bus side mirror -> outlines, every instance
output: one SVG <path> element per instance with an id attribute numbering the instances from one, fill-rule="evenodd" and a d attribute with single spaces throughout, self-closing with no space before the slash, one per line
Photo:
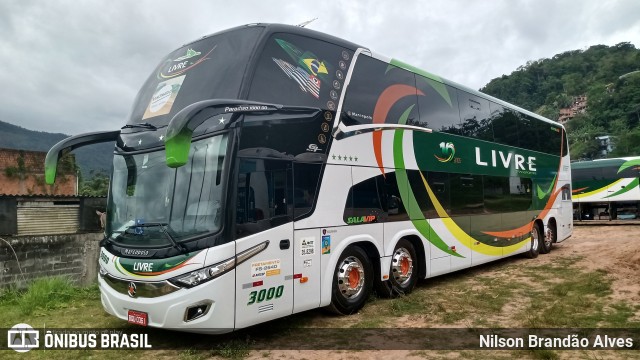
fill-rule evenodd
<path id="1" fill-rule="evenodd" d="M 116 130 L 114 131 L 108 131 L 87 133 L 74 136 L 64 139 L 53 146 L 48 152 L 45 159 L 45 180 L 47 184 L 52 185 L 55 181 L 58 161 L 60 157 L 77 148 L 98 143 L 115 141 L 120 134 L 120 130 Z"/>

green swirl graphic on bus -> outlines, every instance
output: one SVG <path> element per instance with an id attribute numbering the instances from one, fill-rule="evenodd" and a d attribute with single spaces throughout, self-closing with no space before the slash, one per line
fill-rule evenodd
<path id="1" fill-rule="evenodd" d="M 441 162 L 447 162 L 452 161 L 455 155 L 455 147 L 453 143 L 449 142 L 442 142 L 439 144 L 440 148 L 442 157 L 438 156 L 439 155 L 434 155 L 437 160 Z"/>

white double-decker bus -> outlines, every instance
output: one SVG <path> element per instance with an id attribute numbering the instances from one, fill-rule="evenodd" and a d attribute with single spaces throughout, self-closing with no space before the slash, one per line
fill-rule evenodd
<path id="1" fill-rule="evenodd" d="M 46 163 L 47 182 L 53 183 L 58 156 L 70 150 L 95 142 L 116 141 L 108 201 L 106 235 L 101 243 L 99 284 L 104 308 L 110 314 L 136 324 L 195 332 L 222 333 L 318 307 L 330 307 L 342 315 L 359 311 L 373 290 L 384 297 L 410 293 L 419 278 L 428 278 L 517 254 L 535 257 L 572 234 L 569 155 L 563 126 L 524 110 L 338 38 L 298 27 L 260 24 L 239 27 L 202 38 L 169 54 L 149 77 L 136 98 L 127 124 L 120 130 L 79 135 L 62 141 L 49 151 Z"/>

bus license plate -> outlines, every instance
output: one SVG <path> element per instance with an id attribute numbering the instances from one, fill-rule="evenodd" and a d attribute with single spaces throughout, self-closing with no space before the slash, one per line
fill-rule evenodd
<path id="1" fill-rule="evenodd" d="M 147 326 L 148 320 L 148 314 L 144 312 L 141 312 L 132 310 L 128 310 L 128 322 L 134 324 L 135 324 L 143 326 Z"/>

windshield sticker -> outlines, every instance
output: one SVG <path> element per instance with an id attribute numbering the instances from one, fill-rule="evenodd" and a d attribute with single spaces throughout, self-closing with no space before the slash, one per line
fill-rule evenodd
<path id="1" fill-rule="evenodd" d="M 308 74 L 305 70 L 300 67 L 295 67 L 291 64 L 285 61 L 280 59 L 272 58 L 273 60 L 288 77 L 293 80 L 297 82 L 301 90 L 308 93 L 312 95 L 316 98 L 319 98 L 319 94 L 320 90 L 321 82 L 316 76 Z"/>
<path id="2" fill-rule="evenodd" d="M 302 68 L 305 69 L 313 75 L 321 78 L 324 80 L 328 80 L 328 76 L 329 72 L 328 69 L 330 66 L 328 62 L 321 60 L 313 53 L 309 51 L 303 51 L 294 45 L 286 41 L 279 39 L 274 39 L 278 44 L 290 57 L 290 58 Z"/>
<path id="3" fill-rule="evenodd" d="M 255 262 L 251 264 L 251 279 L 262 278 L 268 276 L 279 275 L 281 271 L 281 259 L 274 259 L 272 260 L 268 260 Z"/>
<path id="4" fill-rule="evenodd" d="M 161 66 L 157 76 L 160 79 L 166 79 L 175 77 L 183 74 L 208 59 L 208 56 L 214 51 L 217 46 L 216 44 L 210 51 L 203 55 L 202 53 L 189 48 L 184 55 L 172 60 L 170 59 L 166 60 Z"/>
<path id="5" fill-rule="evenodd" d="M 184 75 L 179 77 L 164 81 L 158 84 L 158 85 L 142 118 L 142 120 L 157 116 L 168 114 L 171 110 L 171 109 L 184 80 L 187 75 Z"/>

